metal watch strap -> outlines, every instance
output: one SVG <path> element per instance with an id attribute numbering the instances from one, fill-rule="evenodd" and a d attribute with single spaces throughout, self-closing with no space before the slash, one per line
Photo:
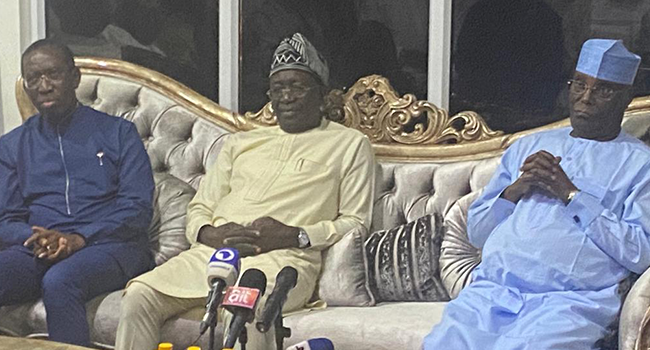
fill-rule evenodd
<path id="1" fill-rule="evenodd" d="M 298 247 L 302 249 L 310 247 L 310 241 L 309 237 L 304 229 L 299 227 L 298 240 Z"/>
<path id="2" fill-rule="evenodd" d="M 579 191 L 580 190 L 573 190 L 572 192 L 571 190 L 567 196 L 567 203 L 571 202 L 572 200 Z"/>

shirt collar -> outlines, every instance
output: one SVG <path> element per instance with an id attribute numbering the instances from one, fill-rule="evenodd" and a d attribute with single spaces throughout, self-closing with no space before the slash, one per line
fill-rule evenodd
<path id="1" fill-rule="evenodd" d="M 327 128 L 331 122 L 331 121 L 325 118 L 322 118 L 319 126 L 316 127 L 305 131 L 300 133 L 288 133 L 284 131 L 277 125 L 275 128 L 275 132 L 282 135 L 301 135 L 310 134 L 314 132 L 323 130 L 327 129 Z"/>
<path id="2" fill-rule="evenodd" d="M 57 133 L 57 132 L 63 134 L 69 127 L 72 123 L 73 120 L 78 119 L 79 112 L 82 106 L 78 101 L 77 104 L 73 111 L 65 117 L 57 124 L 53 124 L 49 123 L 47 119 L 42 115 L 40 116 L 41 118 L 42 129 L 48 132 Z"/>

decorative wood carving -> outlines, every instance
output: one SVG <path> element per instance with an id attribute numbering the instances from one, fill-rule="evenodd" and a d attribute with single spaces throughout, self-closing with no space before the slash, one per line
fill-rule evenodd
<path id="1" fill-rule="evenodd" d="M 386 78 L 376 75 L 372 75 L 358 80 L 345 95 L 345 125 L 361 130 L 375 143 L 395 143 L 409 145 L 444 144 L 452 144 L 484 140 L 501 135 L 501 131 L 492 131 L 487 125 L 481 116 L 473 112 L 462 112 L 450 118 L 445 110 L 439 108 L 427 101 L 417 100 L 414 95 L 409 94 L 399 97 Z"/>

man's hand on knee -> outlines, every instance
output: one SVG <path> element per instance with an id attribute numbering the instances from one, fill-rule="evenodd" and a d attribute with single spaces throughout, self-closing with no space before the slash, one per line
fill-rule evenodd
<path id="1" fill-rule="evenodd" d="M 28 247 L 31 246 L 35 256 L 41 259 L 45 259 L 52 262 L 56 262 L 64 259 L 68 257 L 85 246 L 85 240 L 81 235 L 73 233 L 65 233 L 55 230 L 51 230 L 38 226 L 32 226 L 33 234 L 25 241 L 24 245 Z"/>

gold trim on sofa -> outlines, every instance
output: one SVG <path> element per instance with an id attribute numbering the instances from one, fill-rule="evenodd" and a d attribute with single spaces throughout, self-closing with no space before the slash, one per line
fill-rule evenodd
<path id="1" fill-rule="evenodd" d="M 343 96 L 345 115 L 344 124 L 359 130 L 369 137 L 378 158 L 383 161 L 418 162 L 448 162 L 489 158 L 500 154 L 517 139 L 529 134 L 545 130 L 568 126 L 568 119 L 537 128 L 513 134 L 505 134 L 490 129 L 481 116 L 474 112 L 468 111 L 449 117 L 447 112 L 426 101 L 417 100 L 412 93 L 399 97 L 386 78 L 374 75 L 359 79 Z M 133 64 L 119 60 L 78 56 L 75 60 L 82 74 L 115 77 L 140 84 L 171 98 L 176 102 L 198 114 L 207 116 L 209 120 L 232 132 L 249 130 L 276 124 L 270 102 L 257 113 L 239 114 L 228 110 L 179 83 L 155 71 Z M 16 97 L 23 120 L 36 112 L 24 91 L 21 78 L 16 83 Z M 627 109 L 626 118 L 650 113 L 650 96 L 634 99 Z"/>

